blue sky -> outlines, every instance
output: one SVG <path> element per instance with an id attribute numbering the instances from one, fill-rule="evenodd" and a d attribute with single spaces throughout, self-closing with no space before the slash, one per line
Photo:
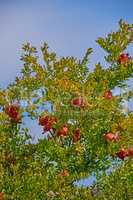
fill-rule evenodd
<path id="1" fill-rule="evenodd" d="M 47 41 L 52 49 L 56 51 L 59 56 L 63 55 L 64 56 L 72 55 L 81 58 L 88 47 L 94 47 L 94 53 L 92 57 L 92 64 L 101 60 L 102 60 L 103 52 L 98 46 L 95 42 L 98 36 L 103 36 L 112 30 L 114 30 L 117 28 L 117 24 L 120 18 L 122 18 L 130 23 L 133 22 L 133 0 L 98 0 L 37 0 L 38 1 L 31 0 L 27 1 L 25 0 L 21 1 L 13 0 L 0 0 L 0 70 L 1 68 L 0 77 L 0 84 L 4 86 L 14 79 L 14 78 L 20 71 L 22 64 L 19 60 L 21 53 L 21 48 L 22 44 L 28 41 L 39 48 L 43 42 Z"/>
<path id="2" fill-rule="evenodd" d="M 19 59 L 21 54 L 21 50 L 22 44 L 28 41 L 39 48 L 44 41 L 48 42 L 51 48 L 56 51 L 59 56 L 65 56 L 72 55 L 80 58 L 84 55 L 85 51 L 88 47 L 94 48 L 94 53 L 91 58 L 92 59 L 90 68 L 93 68 L 95 63 L 99 61 L 103 61 L 103 51 L 94 41 L 100 36 L 104 36 L 111 31 L 117 29 L 118 22 L 121 18 L 132 24 L 133 22 L 133 0 L 34 0 L 24 0 L 20 1 L 14 0 L 0 0 L 0 85 L 5 87 L 9 82 L 14 80 L 15 76 L 20 72 L 22 65 Z M 32 134 L 41 137 L 41 130 L 35 123 L 31 123 L 27 122 L 30 127 Z"/>

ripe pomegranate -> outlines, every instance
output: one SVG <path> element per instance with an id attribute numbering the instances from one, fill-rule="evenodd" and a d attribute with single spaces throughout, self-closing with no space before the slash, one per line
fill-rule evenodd
<path id="1" fill-rule="evenodd" d="M 39 125 L 44 126 L 43 128 L 44 132 L 43 133 L 50 131 L 51 129 L 55 130 L 54 129 L 53 125 L 57 122 L 57 119 L 55 117 L 47 115 L 43 116 L 40 116 L 39 119 Z"/>
<path id="2" fill-rule="evenodd" d="M 49 122 L 49 116 L 47 115 L 45 116 L 40 116 L 39 119 L 39 125 L 44 126 Z"/>
<path id="3" fill-rule="evenodd" d="M 111 133 L 113 132 L 109 132 L 104 135 L 106 141 L 109 142 L 115 142 L 119 140 L 119 135 L 117 134 Z"/>
<path id="4" fill-rule="evenodd" d="M 44 126 L 48 124 L 49 123 L 54 124 L 58 121 L 57 120 L 54 116 L 44 115 L 46 116 L 40 116 L 39 119 L 39 125 Z"/>
<path id="5" fill-rule="evenodd" d="M 128 62 L 130 58 L 128 53 L 124 53 L 120 54 L 120 55 L 118 59 L 118 61 L 120 64 L 124 64 Z"/>
<path id="6" fill-rule="evenodd" d="M 130 147 L 128 150 L 128 155 L 132 157 L 133 157 L 133 147 Z"/>
<path id="7" fill-rule="evenodd" d="M 104 96 L 105 99 L 111 100 L 113 97 L 112 93 L 109 89 L 108 91 L 105 91 Z"/>
<path id="8" fill-rule="evenodd" d="M 84 97 L 76 97 L 78 98 L 74 98 L 71 102 L 71 104 L 72 106 L 81 108 L 85 107 L 85 102 L 83 98 Z"/>
<path id="9" fill-rule="evenodd" d="M 67 136 L 68 132 L 68 128 L 67 125 L 64 125 L 57 133 L 57 135 L 62 137 Z"/>
<path id="10" fill-rule="evenodd" d="M 118 152 L 116 154 L 120 159 L 124 160 L 124 158 L 128 156 L 128 151 L 123 148 Z"/>
<path id="11" fill-rule="evenodd" d="M 8 114 L 8 115 L 11 119 L 11 121 L 13 121 L 17 123 L 21 121 L 21 116 L 20 118 L 19 110 L 20 108 L 18 104 L 14 104 L 7 106 L 5 109 L 6 114 Z"/>
<path id="12" fill-rule="evenodd" d="M 73 140 L 74 143 L 80 140 L 80 129 L 78 128 L 74 131 Z"/>

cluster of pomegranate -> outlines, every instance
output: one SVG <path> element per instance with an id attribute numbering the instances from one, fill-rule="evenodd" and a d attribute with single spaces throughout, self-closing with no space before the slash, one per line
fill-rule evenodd
<path id="1" fill-rule="evenodd" d="M 120 159 L 124 160 L 125 157 L 133 157 L 133 148 L 131 147 L 127 150 L 123 148 L 121 148 L 119 152 L 116 153 L 116 154 Z M 105 134 L 104 137 L 107 142 L 118 142 L 120 139 L 119 135 L 116 133 L 109 132 Z"/>
<path id="2" fill-rule="evenodd" d="M 119 152 L 118 151 L 116 155 L 121 159 L 124 160 L 125 157 L 133 157 L 133 148 L 131 147 L 128 149 L 126 149 L 122 148 Z"/>
<path id="3" fill-rule="evenodd" d="M 10 117 L 11 121 L 18 123 L 22 122 L 21 121 L 20 110 L 20 108 L 18 104 L 14 104 L 7 106 L 5 109 L 6 114 Z"/>
<path id="4" fill-rule="evenodd" d="M 44 132 L 43 133 L 53 130 L 54 130 L 54 126 L 53 128 L 54 124 L 58 123 L 57 122 L 57 120 L 54 116 L 44 115 L 45 116 L 40 116 L 39 119 L 39 125 L 43 126 L 43 130 Z"/>
<path id="5" fill-rule="evenodd" d="M 48 115 L 44 115 L 40 117 L 39 118 L 39 125 L 43 126 L 43 132 L 44 130 L 43 134 L 44 133 L 51 131 L 52 130 L 57 132 L 56 133 L 56 135 L 60 137 L 67 137 L 69 130 L 69 128 L 67 124 L 64 124 L 59 130 L 55 131 L 57 130 L 52 126 L 57 123 L 57 119 L 55 117 Z M 83 97 L 79 96 L 81 97 L 74 97 L 76 98 L 72 99 L 71 104 L 73 107 L 83 108 L 87 105 L 86 102 Z M 75 143 L 79 141 L 81 137 L 81 132 L 79 128 L 76 128 L 74 131 L 72 138 L 73 143 Z M 104 94 L 104 98 L 108 99 L 109 100 L 113 98 L 112 92 L 110 90 L 106 90 Z M 117 136 L 112 136 L 112 137 L 112 141 L 113 139 L 114 141 L 118 139 Z M 50 137 L 47 139 L 51 140 L 52 138 Z M 108 134 L 108 136 L 109 137 L 111 137 L 110 134 Z"/>
<path id="6" fill-rule="evenodd" d="M 131 58 L 128 53 L 124 53 L 120 54 L 120 55 L 118 59 L 118 63 L 123 64 L 127 64 L 131 59 Z M 104 95 L 105 99 L 111 100 L 113 97 L 112 93 L 109 89 L 108 91 L 105 91 Z"/>
<path id="7" fill-rule="evenodd" d="M 118 61 L 120 64 L 125 64 L 132 58 L 130 58 L 128 53 L 124 53 L 120 54 Z"/>
<path id="8" fill-rule="evenodd" d="M 133 157 L 133 148 L 130 148 L 127 150 L 123 148 L 121 149 L 120 150 L 120 151 L 115 154 L 121 159 L 124 160 L 125 157 L 130 156 L 128 157 Z M 104 137 L 107 142 L 116 142 L 120 140 L 118 139 L 120 139 L 118 134 L 115 134 L 111 132 L 109 132 L 105 134 Z M 128 63 L 128 62 L 131 58 L 128 53 L 123 53 L 121 54 L 120 55 L 118 61 L 120 64 L 124 64 Z M 111 100 L 113 97 L 112 93 L 109 89 L 108 91 L 105 91 L 104 96 L 105 99 Z"/>
<path id="9" fill-rule="evenodd" d="M 45 115 L 40 117 L 39 118 L 39 125 L 43 126 L 43 132 L 44 130 L 43 134 L 44 133 L 51 131 L 51 130 L 56 131 L 55 127 L 54 129 L 54 124 L 58 123 L 57 122 L 57 119 L 54 117 L 49 115 Z M 67 124 L 64 124 L 56 133 L 58 137 L 67 137 L 67 136 L 69 132 L 69 128 Z M 72 136 L 73 143 L 74 143 L 80 140 L 80 130 L 81 129 L 77 128 L 74 130 L 73 137 Z M 47 139 L 51 140 L 52 138 L 50 137 Z"/>
<path id="10" fill-rule="evenodd" d="M 86 103 L 83 97 L 78 97 L 73 99 L 72 98 L 71 105 L 74 107 L 84 108 L 86 105 Z M 111 91 L 110 90 L 106 90 L 108 91 L 105 91 L 103 97 L 106 99 L 111 100 L 113 97 L 113 95 Z"/>
<path id="11" fill-rule="evenodd" d="M 68 134 L 68 132 L 69 130 L 67 125 L 64 125 L 57 133 L 58 136 L 62 137 L 66 137 Z M 78 129 L 77 127 L 74 131 L 72 139 L 73 143 L 75 143 L 79 141 L 81 136 L 80 131 L 79 127 Z"/>

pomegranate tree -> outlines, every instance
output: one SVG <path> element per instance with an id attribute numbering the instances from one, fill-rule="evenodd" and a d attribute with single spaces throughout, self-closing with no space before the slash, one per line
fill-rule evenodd
<path id="1" fill-rule="evenodd" d="M 126 92 L 115 95 L 114 90 L 117 87 L 124 89 L 128 79 L 132 78 L 133 74 L 133 62 L 131 53 L 129 53 L 127 48 L 133 41 L 133 25 L 128 24 L 120 20 L 119 24 L 119 28 L 117 32 L 112 32 L 104 38 L 100 37 L 97 41 L 101 48 L 106 51 L 105 59 L 109 66 L 105 68 L 100 62 L 96 63 L 94 70 L 91 70 L 88 64 L 92 51 L 91 47 L 87 50 L 85 55 L 81 60 L 73 57 L 57 57 L 56 53 L 51 51 L 46 43 L 42 44 L 41 51 L 43 56 L 44 64 L 39 64 L 37 49 L 28 43 L 23 46 L 23 53 L 21 58 L 23 65 L 20 76 L 16 77 L 15 81 L 9 85 L 6 89 L 0 89 L 0 199 L 28 200 L 53 199 L 57 200 L 74 199 L 133 199 L 133 129 L 133 115 L 132 111 L 123 112 L 122 104 L 125 99 L 128 101 L 133 97 L 133 93 L 131 87 Z M 29 132 L 25 125 L 25 120 L 34 120 L 38 127 L 38 132 L 42 132 L 42 139 L 39 139 L 37 143 L 33 143 Z M 84 187 L 78 186 L 78 181 L 90 177 L 96 181 L 91 185 Z"/>

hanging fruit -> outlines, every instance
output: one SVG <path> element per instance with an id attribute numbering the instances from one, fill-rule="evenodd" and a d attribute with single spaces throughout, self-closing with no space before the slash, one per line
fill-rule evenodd
<path id="1" fill-rule="evenodd" d="M 84 98 L 82 97 L 78 97 L 73 99 L 72 98 L 71 105 L 74 107 L 84 108 L 86 104 Z"/>
<path id="2" fill-rule="evenodd" d="M 130 59 L 129 54 L 127 53 L 124 53 L 120 54 L 120 55 L 118 59 L 118 61 L 120 64 L 124 64 L 127 63 Z"/>
<path id="3" fill-rule="evenodd" d="M 81 135 L 80 134 L 80 129 L 78 128 L 74 131 L 73 138 L 73 142 L 75 143 L 80 140 Z"/>
<path id="4" fill-rule="evenodd" d="M 65 125 L 57 132 L 57 136 L 66 137 L 68 133 L 68 127 L 69 126 Z"/>
<path id="5" fill-rule="evenodd" d="M 10 105 L 5 108 L 5 113 L 12 119 L 10 120 L 17 123 L 21 122 L 21 117 L 19 112 L 20 108 L 18 104 L 14 104 Z"/>
<path id="6" fill-rule="evenodd" d="M 107 91 L 105 91 L 104 96 L 105 99 L 110 100 L 113 98 L 112 92 L 109 90 Z"/>
<path id="7" fill-rule="evenodd" d="M 119 139 L 119 135 L 117 133 L 115 134 L 111 132 L 109 132 L 105 134 L 104 137 L 107 142 L 117 142 Z"/>
<path id="8" fill-rule="evenodd" d="M 123 148 L 118 152 L 116 154 L 120 159 L 124 160 L 126 156 L 127 158 L 128 154 L 128 151 L 125 149 Z"/>

